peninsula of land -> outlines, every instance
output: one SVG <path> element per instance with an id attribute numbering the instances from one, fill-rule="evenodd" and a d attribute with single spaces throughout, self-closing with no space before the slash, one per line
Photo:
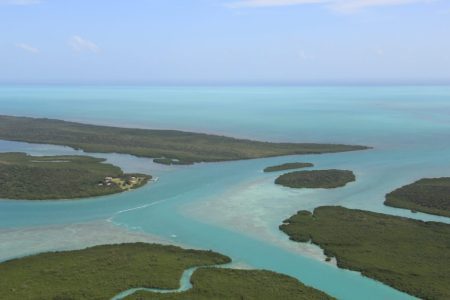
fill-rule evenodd
<path id="1" fill-rule="evenodd" d="M 143 174 L 125 174 L 119 167 L 104 163 L 104 159 L 85 156 L 31 156 L 24 153 L 0 153 L 0 198 L 7 199 L 46 200 L 81 198 L 106 195 L 137 188 L 147 183 L 151 176 Z"/>
<path id="2" fill-rule="evenodd" d="M 280 176 L 275 180 L 275 184 L 276 184 L 292 188 L 336 188 L 345 186 L 347 183 L 355 181 L 355 176 L 352 171 L 346 170 L 329 169 L 329 170 L 296 171 L 284 174 Z"/>
<path id="3" fill-rule="evenodd" d="M 0 139 L 26 142 L 69 146 L 76 149 L 81 149 L 87 152 L 118 153 L 130 154 L 137 156 L 154 158 L 156 163 L 171 164 L 190 164 L 198 162 L 213 162 L 301 154 L 317 154 L 361 150 L 368 149 L 368 147 L 353 145 L 307 143 L 278 143 L 255 141 L 208 134 L 196 133 L 172 130 L 160 130 L 125 128 L 92 125 L 49 119 L 8 116 L 0 116 Z"/>
<path id="4" fill-rule="evenodd" d="M 133 243 L 134 244 L 104 245 L 81 250 L 45 253 L 12 260 L 0 263 L 0 288 L 3 300 L 28 299 L 109 299 L 131 288 L 178 289 L 183 271 L 193 267 L 205 267 L 196 270 L 191 279 L 193 288 L 185 292 L 163 293 L 140 291 L 124 299 L 263 299 L 271 300 L 279 299 L 320 300 L 334 299 L 324 293 L 304 285 L 294 278 L 276 273 L 262 270 L 242 270 L 215 268 L 211 266 L 225 264 L 232 261 L 229 257 L 210 251 L 188 250 L 173 246 L 164 246 L 155 244 Z"/>
<path id="5" fill-rule="evenodd" d="M 401 187 L 386 195 L 386 199 L 384 204 L 393 207 L 409 209 L 414 212 L 418 211 L 431 214 L 450 217 L 450 177 L 442 177 L 440 178 L 427 178 L 421 179 L 411 184 Z"/>
<path id="6" fill-rule="evenodd" d="M 327 256 L 336 258 L 339 267 L 360 271 L 363 275 L 373 278 L 400 290 L 423 299 L 450 299 L 450 269 L 447 264 L 450 260 L 450 224 L 434 222 L 427 222 L 395 216 L 366 211 L 349 209 L 336 206 L 323 206 L 315 209 L 313 213 L 306 211 L 301 211 L 285 221 L 279 228 L 293 240 L 300 242 L 311 242 L 320 246 Z"/>

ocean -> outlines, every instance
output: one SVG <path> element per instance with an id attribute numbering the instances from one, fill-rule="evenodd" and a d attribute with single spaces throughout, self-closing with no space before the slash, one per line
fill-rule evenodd
<path id="1" fill-rule="evenodd" d="M 88 154 L 103 157 L 127 171 L 146 172 L 158 177 L 158 181 L 132 192 L 83 200 L 34 202 L 0 200 L 0 260 L 42 251 L 84 247 L 115 236 L 117 241 L 126 241 L 128 236 L 150 237 L 188 247 L 214 250 L 230 256 L 236 266 L 268 269 L 293 276 L 340 299 L 408 299 L 412 297 L 354 272 L 337 268 L 334 264 L 325 262 L 322 252 L 317 246 L 291 242 L 278 228 L 282 221 L 300 209 L 310 210 L 322 205 L 338 205 L 425 220 L 449 222 L 449 218 L 429 215 L 383 206 L 384 195 L 398 187 L 424 177 L 450 176 L 450 86 L 342 86 L 268 87 L 156 87 L 134 86 L 0 86 L 0 114 L 54 118 L 88 123 L 130 127 L 175 129 L 218 134 L 269 141 L 310 142 L 356 144 L 372 146 L 371 150 L 344 153 L 279 157 L 219 163 L 203 163 L 190 166 L 165 166 L 155 164 L 149 159 L 119 154 Z M 315 165 L 312 169 L 339 168 L 355 171 L 356 181 L 342 188 L 330 190 L 295 190 L 273 185 L 278 173 L 263 173 L 262 169 L 271 165 L 294 161 L 311 162 Z M 85 153 L 67 147 L 0 141 L 0 152 L 21 151 L 36 155 Z M 71 243 L 65 243 L 69 235 Z"/>

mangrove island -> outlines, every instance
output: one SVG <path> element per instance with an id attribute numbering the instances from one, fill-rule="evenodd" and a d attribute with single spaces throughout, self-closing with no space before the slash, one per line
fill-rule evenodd
<path id="1" fill-rule="evenodd" d="M 143 174 L 125 174 L 119 167 L 104 163 L 104 159 L 85 156 L 31 156 L 24 153 L 0 153 L 0 198 L 7 199 L 48 200 L 81 198 L 106 195 L 137 188 L 147 183 L 151 176 Z"/>
<path id="2" fill-rule="evenodd" d="M 418 211 L 431 214 L 450 217 L 450 177 L 443 177 L 439 178 L 427 178 L 421 179 L 411 184 L 401 187 L 386 195 L 385 205 L 400 208 L 409 209 L 414 212 Z"/>
<path id="3" fill-rule="evenodd" d="M 291 163 L 287 163 L 279 165 L 267 167 L 262 171 L 267 172 L 273 172 L 286 170 L 297 169 L 305 168 L 315 166 L 311 163 L 295 162 Z"/>
<path id="4" fill-rule="evenodd" d="M 280 176 L 275 180 L 275 184 L 276 184 L 292 188 L 335 188 L 345 186 L 347 183 L 355 181 L 355 176 L 352 171 L 344 170 L 328 169 L 330 170 L 321 170 L 301 171 L 297 171 L 284 174 Z"/>
<path id="5" fill-rule="evenodd" d="M 293 241 L 304 242 L 311 242 L 321 247 L 327 257 L 335 257 L 339 267 L 358 271 L 364 275 L 380 281 L 402 291 L 423 299 L 450 299 L 450 290 L 448 286 L 450 279 L 450 269 L 448 265 L 450 258 L 448 247 L 450 243 L 450 225 L 437 222 L 427 222 L 401 217 L 366 211 L 352 209 L 336 206 L 325 206 L 314 209 L 313 213 L 306 211 L 301 211 L 285 221 L 280 227 Z"/>
<path id="6" fill-rule="evenodd" d="M 28 299 L 110 299 L 122 292 L 134 288 L 179 289 L 180 279 L 185 270 L 194 267 L 203 267 L 195 271 L 191 279 L 193 288 L 185 292 L 163 293 L 140 291 L 125 298 L 126 299 L 278 299 L 322 300 L 333 299 L 324 293 L 304 285 L 294 278 L 272 272 L 259 270 L 242 270 L 215 268 L 213 266 L 232 262 L 229 257 L 211 251 L 195 250 L 188 250 L 173 246 L 139 243 L 130 244 L 102 245 L 80 250 L 44 253 L 0 263 L 0 288 L 3 300 Z"/>
<path id="7" fill-rule="evenodd" d="M 118 153 L 129 154 L 142 157 L 154 158 L 156 163 L 171 164 L 190 164 L 198 162 L 213 162 L 301 154 L 314 154 L 350 151 L 369 149 L 368 147 L 361 146 L 334 144 L 300 143 L 278 143 L 255 141 L 208 134 L 196 133 L 173 130 L 161 130 L 126 128 L 91 125 L 44 118 L 38 118 L 7 116 L 0 116 L 0 139 L 33 143 L 61 145 L 84 150 L 85 152 Z"/>

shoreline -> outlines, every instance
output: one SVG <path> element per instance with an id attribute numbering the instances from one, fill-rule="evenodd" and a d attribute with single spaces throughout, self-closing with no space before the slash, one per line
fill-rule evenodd
<path id="1" fill-rule="evenodd" d="M 91 156 L 71 155 L 56 155 L 36 156 L 30 155 L 25 152 L 1 152 L 0 157 L 0 198 L 9 201 L 54 201 L 81 200 L 121 193 L 137 189 L 146 185 L 154 177 L 148 174 L 136 173 L 126 173 L 119 166 L 106 162 L 106 159 Z"/>
<path id="2" fill-rule="evenodd" d="M 202 162 L 216 162 L 265 158 L 296 154 L 318 154 L 367 150 L 372 148 L 367 146 L 357 145 L 347 145 L 340 143 L 327 144 L 323 143 L 287 142 L 277 143 L 248 139 L 239 139 L 232 137 L 184 131 L 128 128 L 95 125 L 91 124 L 70 122 L 58 119 L 19 117 L 4 115 L 0 115 L 0 138 L 6 140 L 24 142 L 67 146 L 87 152 L 131 154 L 140 157 L 153 158 L 153 161 L 167 163 L 167 160 L 182 164 L 192 164 Z"/>
<path id="3" fill-rule="evenodd" d="M 293 253 L 299 254 L 317 261 L 328 265 L 337 266 L 335 259 L 327 263 L 326 256 L 320 247 L 311 243 L 294 243 L 282 232 L 275 226 L 269 222 L 265 222 L 256 215 L 251 213 L 242 215 L 236 215 L 234 209 L 240 206 L 240 198 L 246 198 L 246 193 L 258 190 L 260 185 L 268 182 L 272 182 L 270 178 L 263 178 L 243 183 L 231 190 L 228 190 L 221 194 L 207 199 L 202 199 L 198 202 L 191 203 L 182 207 L 181 212 L 185 216 L 213 225 L 225 228 L 231 230 L 240 234 L 248 236 L 281 248 Z M 235 213 L 228 215 L 221 213 L 223 211 L 230 211 Z M 216 208 L 212 213 L 210 209 L 212 207 Z M 272 188 L 277 189 L 274 185 Z"/>
<path id="4" fill-rule="evenodd" d="M 0 243 L 2 246 L 0 249 L 0 262 L 32 255 L 44 252 L 54 251 L 77 250 L 99 245 L 108 244 L 115 244 L 135 242 L 142 242 L 154 244 L 173 245 L 185 248 L 193 248 L 178 242 L 154 235 L 134 230 L 127 229 L 123 226 L 119 226 L 105 220 L 98 220 L 89 222 L 59 225 L 42 226 L 11 229 L 0 229 Z M 27 250 L 32 248 L 32 252 Z"/>

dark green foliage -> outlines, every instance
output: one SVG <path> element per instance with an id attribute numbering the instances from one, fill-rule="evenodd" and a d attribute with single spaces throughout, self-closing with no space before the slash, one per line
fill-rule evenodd
<path id="1" fill-rule="evenodd" d="M 409 209 L 413 211 L 418 211 L 426 213 L 450 217 L 450 177 L 443 177 L 441 178 L 428 178 L 419 180 L 411 184 L 401 187 L 386 195 L 386 200 L 384 204 L 389 206 Z"/>
<path id="2" fill-rule="evenodd" d="M 239 300 L 243 299 L 254 300 L 305 300 L 334 299 L 324 293 L 304 285 L 294 278 L 284 275 L 268 271 L 260 270 L 245 270 L 210 268 L 202 268 L 195 271 L 191 279 L 193 285 L 192 289 L 185 292 L 164 294 L 152 293 L 141 291 L 126 298 L 128 300 L 144 300 L 148 299 L 173 300 L 184 299 L 207 300 L 216 299 Z"/>
<path id="3" fill-rule="evenodd" d="M 166 158 L 176 160 L 180 163 L 188 163 L 235 160 L 296 154 L 311 154 L 361 150 L 368 149 L 367 147 L 330 144 L 325 144 L 303 143 L 305 144 L 259 142 L 214 135 L 168 130 L 155 130 L 123 128 L 89 125 L 50 119 L 39 119 L 23 117 L 0 116 L 0 139 L 38 143 L 64 145 L 90 152 L 113 152 L 130 154 L 138 156 L 157 158 L 163 158 L 162 162 L 167 162 Z"/>
<path id="4" fill-rule="evenodd" d="M 293 188 L 335 188 L 344 186 L 350 182 L 355 181 L 355 176 L 352 171 L 344 170 L 339 170 L 331 169 L 329 170 L 322 170 L 300 171 L 291 172 L 280 176 L 275 180 L 275 183 L 281 185 Z"/>
<path id="5" fill-rule="evenodd" d="M 284 222 L 280 227 L 293 241 L 306 242 L 310 240 L 324 249 L 326 256 L 335 256 L 339 267 L 359 271 L 364 275 L 385 283 L 395 288 L 424 299 L 450 299 L 450 225 L 436 222 L 426 222 L 400 217 L 365 211 L 348 209 L 341 207 L 325 207 L 316 208 L 313 214 L 306 211 L 301 211 Z"/>
<path id="6" fill-rule="evenodd" d="M 210 251 L 188 250 L 173 246 L 165 246 L 152 244 L 136 243 L 134 244 L 110 245 L 98 246 L 82 250 L 49 253 L 45 253 L 0 263 L 0 283 L 1 299 L 6 300 L 29 299 L 84 299 L 89 300 L 102 299 L 108 299 L 125 290 L 136 287 L 143 287 L 169 289 L 178 289 L 180 278 L 184 270 L 196 266 L 223 264 L 231 261 L 228 257 Z"/>
<path id="7" fill-rule="evenodd" d="M 286 170 L 293 169 L 297 169 L 311 167 L 315 166 L 311 163 L 295 162 L 293 163 L 286 163 L 281 165 L 273 166 L 268 167 L 264 169 L 264 172 L 272 172 Z"/>
<path id="8" fill-rule="evenodd" d="M 181 161 L 176 159 L 164 158 L 156 158 L 152 160 L 154 161 L 153 162 L 161 164 L 170 165 L 190 165 L 194 163 L 191 161 L 185 160 Z"/>
<path id="9" fill-rule="evenodd" d="M 121 192 L 123 189 L 118 185 L 112 182 L 109 186 L 105 184 L 99 185 L 107 177 L 116 177 L 126 180 L 132 176 L 142 179 L 135 188 L 144 184 L 151 178 L 151 176 L 140 174 L 124 174 L 120 168 L 109 164 L 102 163 L 104 159 L 82 156 L 47 156 L 43 157 L 37 156 L 29 156 L 24 153 L 0 153 L 0 198 L 7 199 L 22 199 L 35 200 L 80 198 L 103 195 Z"/>

